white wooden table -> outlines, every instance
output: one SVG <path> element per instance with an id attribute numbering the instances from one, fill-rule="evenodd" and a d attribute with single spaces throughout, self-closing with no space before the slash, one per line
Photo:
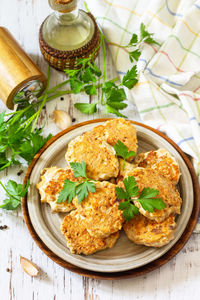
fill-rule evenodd
<path id="1" fill-rule="evenodd" d="M 190 299 L 195 300 L 200 299 L 200 235 L 193 234 L 187 244 L 179 254 L 167 264 L 160 269 L 141 277 L 133 279 L 112 281 L 104 281 L 88 279 L 72 273 L 62 268 L 49 259 L 35 244 L 29 234 L 22 217 L 21 211 L 11 213 L 6 211 L 0 210 L 0 225 L 7 225 L 8 229 L 0 231 L 0 300 L 5 300 L 9 299 L 18 300 L 60 300 L 67 299 L 78 300 L 80 299 L 95 300 L 99 299 L 104 300 L 124 300 L 135 299 L 142 300 L 146 299 L 153 300 L 177 299 L 186 300 Z M 0 26 L 7 27 L 35 62 L 46 72 L 47 66 L 40 53 L 38 43 L 38 31 L 41 23 L 50 11 L 47 0 L 11 0 L 0 0 Z M 51 133 L 55 134 L 60 131 L 56 128 L 51 117 L 52 113 L 55 109 L 61 109 L 67 111 L 76 119 L 76 123 L 90 119 L 106 116 L 101 109 L 93 116 L 83 115 L 73 108 L 73 103 L 79 101 L 84 102 L 95 100 L 84 95 L 70 95 L 65 97 L 64 101 L 57 99 L 47 104 L 46 109 L 42 113 L 42 117 L 39 122 L 45 122 L 45 134 Z M 30 259 L 38 265 L 42 271 L 40 276 L 36 278 L 31 278 L 22 271 L 19 260 L 20 255 Z M 25 173 L 26 167 L 15 167 L 0 174 L 0 179 L 5 183 L 8 179 L 12 179 L 22 182 L 24 173 L 20 176 L 17 176 L 18 171 L 23 169 Z M 61 82 L 65 76 L 62 73 L 52 70 L 51 85 Z M 138 115 L 133 105 L 129 104 L 128 108 L 125 113 L 130 119 L 138 120 Z M 114 67 L 110 56 L 108 55 L 109 66 L 108 73 L 111 79 L 116 76 Z M 0 198 L 1 202 L 4 198 L 4 193 L 1 189 Z M 98 59 L 99 66 L 101 65 L 102 55 Z M 6 108 L 1 104 L 0 109 L 1 111 Z"/>

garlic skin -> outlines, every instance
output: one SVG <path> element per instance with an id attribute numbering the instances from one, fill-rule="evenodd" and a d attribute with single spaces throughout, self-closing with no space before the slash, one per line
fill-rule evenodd
<path id="1" fill-rule="evenodd" d="M 55 123 L 59 129 L 63 130 L 71 126 L 72 124 L 72 119 L 70 115 L 66 112 L 62 110 L 55 110 L 53 113 L 53 118 Z"/>
<path id="2" fill-rule="evenodd" d="M 20 258 L 20 262 L 21 266 L 25 273 L 32 277 L 35 277 L 39 275 L 40 273 L 40 271 L 38 267 L 31 261 L 26 258 L 21 256 Z"/>

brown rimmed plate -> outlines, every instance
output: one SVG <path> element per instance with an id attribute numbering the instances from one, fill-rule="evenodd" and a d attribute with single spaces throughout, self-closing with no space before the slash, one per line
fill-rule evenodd
<path id="1" fill-rule="evenodd" d="M 136 245 L 128 240 L 122 231 L 120 237 L 115 246 L 111 249 L 102 251 L 90 256 L 76 255 L 71 254 L 66 247 L 65 239 L 60 232 L 59 228 L 65 214 L 51 214 L 49 206 L 45 204 L 41 205 L 39 194 L 35 187 L 40 178 L 40 172 L 43 168 L 56 165 L 64 168 L 66 164 L 64 157 L 69 141 L 79 135 L 106 121 L 108 119 L 98 119 L 100 120 L 87 121 L 71 127 L 52 138 L 38 153 L 33 160 L 28 169 L 26 174 L 25 183 L 29 177 L 31 185 L 29 192 L 22 202 L 22 207 L 25 221 L 32 236 L 38 245 L 49 257 L 62 266 L 70 270 L 85 276 L 96 278 L 109 279 L 133 277 L 146 273 L 160 266 L 165 263 L 180 251 L 188 239 L 192 232 L 198 219 L 199 205 L 199 189 L 197 179 L 193 168 L 189 160 L 175 143 L 159 132 L 141 123 L 133 122 L 137 129 L 138 135 L 139 152 L 147 151 L 159 148 L 165 148 L 178 160 L 182 174 L 180 179 L 179 186 L 180 192 L 183 199 L 182 211 L 181 215 L 177 217 L 177 229 L 174 240 L 167 245 L 159 249 Z"/>

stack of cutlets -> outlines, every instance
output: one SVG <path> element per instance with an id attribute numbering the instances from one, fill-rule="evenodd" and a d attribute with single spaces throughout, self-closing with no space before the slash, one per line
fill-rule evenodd
<path id="1" fill-rule="evenodd" d="M 69 167 L 65 169 L 54 167 L 42 170 L 41 181 L 37 184 L 41 197 L 41 201 L 49 203 L 51 207 L 52 212 L 56 213 L 61 212 L 71 212 L 65 216 L 61 226 L 61 231 L 64 235 L 67 242 L 67 246 L 72 253 L 89 255 L 101 250 L 113 247 L 119 236 L 119 230 L 123 228 L 129 239 L 138 244 L 142 244 L 155 247 L 160 247 L 166 244 L 172 239 L 176 227 L 175 218 L 175 214 L 180 214 L 181 203 L 182 201 L 176 187 L 180 174 L 178 165 L 174 158 L 165 150 L 161 149 L 140 154 L 136 157 L 132 163 L 133 158 L 129 158 L 126 163 L 117 157 L 113 147 L 119 140 L 125 144 L 130 151 L 137 152 L 137 140 L 136 129 L 131 122 L 123 119 L 115 119 L 106 122 L 104 125 L 97 126 L 91 131 L 85 133 L 70 142 L 65 157 Z M 139 209 L 140 214 L 135 217 L 130 222 L 125 222 L 122 212 L 118 207 L 120 202 L 117 198 L 115 190 L 116 186 L 123 187 L 123 179 L 129 176 L 134 176 L 138 185 L 140 192 L 145 186 L 159 190 L 159 196 L 166 203 L 166 208 L 162 210 L 156 210 L 152 213 L 144 210 L 138 201 L 133 202 Z M 71 202 L 57 203 L 58 196 L 63 187 L 65 179 L 76 182 L 81 178 L 75 178 L 70 167 L 70 162 L 82 162 L 83 160 L 86 164 L 87 176 L 95 181 L 96 192 L 89 193 L 88 197 L 79 204 L 76 196 Z"/>
<path id="2" fill-rule="evenodd" d="M 124 223 L 123 228 L 129 239 L 138 244 L 142 244 L 147 246 L 160 247 L 164 246 L 174 238 L 174 234 L 176 227 L 175 214 L 180 214 L 182 200 L 176 186 L 180 176 L 179 166 L 174 157 L 173 157 L 164 149 L 159 149 L 157 150 L 139 154 L 135 159 L 133 164 L 126 163 L 124 167 L 124 162 L 120 159 L 120 167 L 118 183 L 119 186 L 123 186 L 123 179 L 129 176 L 134 176 L 139 188 L 139 192 L 141 192 L 143 188 L 149 188 L 157 189 L 159 193 L 158 197 L 162 199 L 167 207 L 161 210 L 156 210 L 152 213 L 144 210 L 138 201 L 134 201 L 134 203 L 139 209 L 140 214 L 130 221 Z"/>

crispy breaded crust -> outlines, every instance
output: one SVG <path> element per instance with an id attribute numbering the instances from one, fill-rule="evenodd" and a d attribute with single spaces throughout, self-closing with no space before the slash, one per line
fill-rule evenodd
<path id="1" fill-rule="evenodd" d="M 67 243 L 67 247 L 70 249 L 71 253 L 90 255 L 98 251 L 103 250 L 107 248 L 112 248 L 116 242 L 118 238 L 119 234 L 118 232 L 115 233 L 106 238 L 101 238 L 93 237 L 88 233 L 86 224 L 84 220 L 79 214 L 77 211 L 74 211 L 65 217 L 62 223 L 61 227 L 61 231 L 65 236 Z"/>
<path id="2" fill-rule="evenodd" d="M 118 118 L 107 121 L 105 124 L 96 127 L 90 132 L 86 133 L 89 135 L 92 135 L 99 139 L 103 139 L 109 144 L 113 146 L 117 143 L 118 139 L 122 142 L 128 147 L 129 151 L 133 151 L 137 152 L 137 148 L 138 148 L 137 144 L 137 140 L 136 129 L 133 124 L 129 121 L 121 118 L 116 119 Z M 132 158 L 127 159 L 130 161 Z"/>
<path id="3" fill-rule="evenodd" d="M 129 163 L 120 158 L 119 161 L 119 171 L 117 181 L 123 180 L 127 175 L 128 174 L 134 171 L 135 167 L 136 168 L 134 164 Z"/>
<path id="4" fill-rule="evenodd" d="M 117 231 L 121 229 L 124 219 L 122 215 L 122 211 L 118 209 L 119 202 L 117 201 L 116 196 L 115 189 L 116 185 L 108 182 L 95 182 L 96 192 L 94 193 L 89 193 L 88 197 L 79 204 L 78 203 L 77 198 L 74 202 L 80 215 L 83 217 L 85 222 L 87 226 L 87 229 L 91 236 L 104 238 Z"/>
<path id="5" fill-rule="evenodd" d="M 89 135 L 85 134 L 78 137 L 73 140 L 69 143 L 67 151 L 65 157 L 68 163 L 73 162 L 78 162 L 85 161 L 87 166 L 87 173 L 88 177 L 97 180 L 106 180 L 112 177 L 117 177 L 119 169 L 119 163 L 117 158 L 115 152 L 114 148 L 104 141 L 103 140 L 99 140 Z"/>
<path id="6" fill-rule="evenodd" d="M 159 149 L 155 151 L 152 151 L 154 150 L 144 153 L 140 153 L 140 154 L 136 156 L 134 163 L 134 167 L 144 167 L 142 168 L 150 167 L 155 170 L 156 170 L 166 177 L 170 179 L 173 183 L 173 184 L 177 184 L 179 180 L 180 174 L 179 166 L 176 160 L 167 150 L 163 149 Z"/>
<path id="7" fill-rule="evenodd" d="M 174 239 L 174 234 L 176 227 L 175 219 L 174 215 L 170 215 L 167 219 L 160 223 L 148 219 L 142 215 L 136 215 L 131 221 L 127 222 L 123 225 L 124 230 L 130 240 L 138 244 L 155 247 L 161 247 L 167 244 L 173 239 Z"/>
<path id="8" fill-rule="evenodd" d="M 52 168 L 47 168 L 41 171 L 41 180 L 36 186 L 40 193 L 41 198 L 41 202 L 46 202 L 50 204 L 52 212 L 68 212 L 74 209 L 75 209 L 75 207 L 73 203 L 69 203 L 66 201 L 63 203 L 57 203 L 57 199 L 60 192 L 63 186 L 64 182 L 65 179 L 69 179 L 71 181 L 77 181 L 77 179 L 75 178 L 71 169 L 63 169 L 55 167 L 50 167 Z"/>
<path id="9" fill-rule="evenodd" d="M 174 184 L 167 178 L 162 175 L 157 171 L 150 168 L 138 168 L 140 167 L 130 170 L 126 172 L 125 177 L 134 176 L 139 188 L 139 192 L 148 187 L 156 189 L 160 192 L 157 198 L 161 198 L 166 204 L 166 208 L 159 210 L 155 210 L 151 213 L 143 209 L 141 205 L 138 201 L 134 201 L 134 204 L 138 207 L 141 214 L 152 220 L 154 220 L 159 223 L 166 219 L 170 215 L 175 213 L 180 214 L 180 210 L 182 202 L 182 200 L 178 191 Z M 119 186 L 123 186 L 123 182 L 121 180 L 118 184 Z"/>

